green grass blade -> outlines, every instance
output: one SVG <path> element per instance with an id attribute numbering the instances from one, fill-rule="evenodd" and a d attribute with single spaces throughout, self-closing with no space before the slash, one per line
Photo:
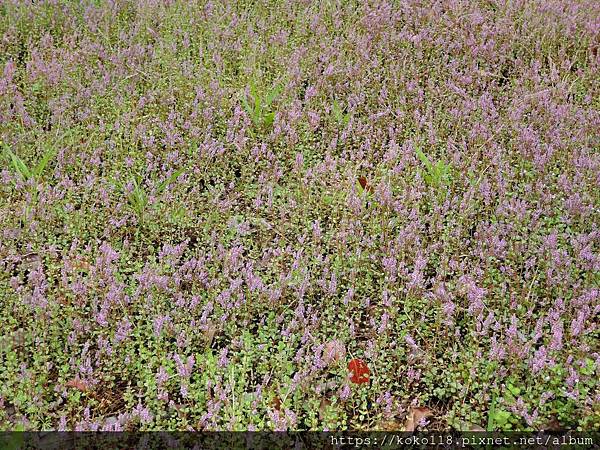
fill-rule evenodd
<path id="1" fill-rule="evenodd" d="M 33 177 L 32 173 L 20 157 L 18 156 L 7 147 L 4 148 L 9 157 L 13 168 L 16 173 L 25 181 Z"/>
<path id="2" fill-rule="evenodd" d="M 273 124 L 274 120 L 275 114 L 271 112 L 272 113 L 265 114 L 264 117 L 264 122 L 267 127 L 269 127 Z"/>
<path id="3" fill-rule="evenodd" d="M 34 169 L 34 174 L 36 178 L 39 178 L 45 169 L 48 163 L 57 153 L 57 151 L 53 148 L 49 148 L 44 154 L 42 158 L 39 162 Z"/>
<path id="4" fill-rule="evenodd" d="M 252 118 L 253 114 L 253 110 L 250 107 L 248 103 L 247 99 L 244 94 L 244 96 L 242 98 L 242 104 L 247 114 Z"/>
<path id="5" fill-rule="evenodd" d="M 417 147 L 415 150 L 416 153 L 421 162 L 423 163 L 429 172 L 431 172 L 433 168 L 433 166 L 431 162 L 427 156 L 423 153 L 421 149 Z"/>
<path id="6" fill-rule="evenodd" d="M 337 122 L 342 122 L 343 118 L 342 110 L 341 109 L 337 100 L 334 100 L 333 104 L 332 111 Z"/>
<path id="7" fill-rule="evenodd" d="M 265 100 L 265 106 L 268 107 L 272 104 L 274 100 L 278 97 L 282 90 L 282 86 L 281 83 L 277 83 L 271 90 L 267 96 Z"/>
<path id="8" fill-rule="evenodd" d="M 184 171 L 184 169 L 180 169 L 176 171 L 172 174 L 172 175 L 158 185 L 157 189 L 157 193 L 161 193 L 166 187 L 177 179 Z"/>

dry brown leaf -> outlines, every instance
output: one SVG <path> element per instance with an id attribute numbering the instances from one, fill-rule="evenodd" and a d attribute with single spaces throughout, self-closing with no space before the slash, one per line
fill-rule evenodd
<path id="1" fill-rule="evenodd" d="M 32 270 L 36 268 L 41 264 L 42 264 L 42 259 L 37 253 L 33 252 L 22 256 L 21 264 L 25 269 Z"/>
<path id="2" fill-rule="evenodd" d="M 336 339 L 328 342 L 325 346 L 323 353 L 323 360 L 328 366 L 344 360 L 346 356 L 346 349 L 344 343 L 341 341 Z"/>
<path id="3" fill-rule="evenodd" d="M 373 305 L 368 306 L 366 310 L 369 318 L 376 318 L 381 316 L 380 312 L 379 314 L 377 306 L 372 304 Z"/>
<path id="4" fill-rule="evenodd" d="M 424 418 L 431 417 L 433 414 L 429 408 L 423 407 L 413 407 L 409 412 L 408 416 L 404 426 L 405 431 L 409 432 L 413 432 L 418 425 Z"/>
<path id="5" fill-rule="evenodd" d="M 328 407 L 331 405 L 331 400 L 330 402 L 327 398 L 323 397 L 321 400 L 319 408 L 319 417 L 321 421 L 325 420 L 327 412 Z"/>
<path id="6" fill-rule="evenodd" d="M 86 261 L 81 261 L 76 265 L 77 269 L 85 271 L 90 271 L 91 269 L 91 264 Z"/>
<path id="7" fill-rule="evenodd" d="M 203 334 L 206 342 L 206 346 L 209 347 L 211 346 L 215 335 L 217 330 L 217 328 L 212 322 L 208 322 L 205 329 L 203 330 Z"/>
<path id="8" fill-rule="evenodd" d="M 377 430 L 380 431 L 401 431 L 402 429 L 402 424 L 394 420 L 386 420 L 388 421 L 383 421 L 378 425 Z"/>
<path id="9" fill-rule="evenodd" d="M 271 403 L 272 406 L 278 411 L 282 410 L 281 409 L 281 399 L 276 395 L 275 395 Z"/>
<path id="10" fill-rule="evenodd" d="M 560 431 L 564 429 L 561 425 L 557 418 L 554 416 L 544 425 L 543 430 L 550 431 Z"/>
<path id="11" fill-rule="evenodd" d="M 58 302 L 62 305 L 65 306 L 69 306 L 71 302 L 70 301 L 65 295 L 59 294 L 57 297 Z"/>
<path id="12" fill-rule="evenodd" d="M 74 259 L 72 263 L 72 267 L 77 270 L 88 271 L 90 271 L 91 267 L 91 265 L 87 259 L 83 257 L 78 257 Z"/>
<path id="13" fill-rule="evenodd" d="M 82 392 L 88 392 L 89 390 L 88 386 L 82 380 L 78 378 L 74 378 L 66 383 L 66 386 L 72 388 L 76 389 Z"/>

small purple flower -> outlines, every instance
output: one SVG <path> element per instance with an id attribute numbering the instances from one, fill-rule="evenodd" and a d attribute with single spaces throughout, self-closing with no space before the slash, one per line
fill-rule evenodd
<path id="1" fill-rule="evenodd" d="M 156 381 L 158 386 L 159 386 L 163 385 L 167 380 L 168 382 L 169 376 L 164 367 L 160 366 L 158 371 L 156 375 Z"/>
<path id="2" fill-rule="evenodd" d="M 131 334 L 132 330 L 132 325 L 128 318 L 125 318 L 120 322 L 119 327 L 115 335 L 115 341 L 118 343 L 123 341 Z"/>
<path id="3" fill-rule="evenodd" d="M 153 416 L 149 410 L 145 407 L 143 407 L 141 403 L 140 404 L 139 402 L 134 411 L 135 415 L 137 415 L 142 423 L 145 424 L 152 422 Z"/>
<path id="4" fill-rule="evenodd" d="M 342 389 L 340 393 L 340 399 L 344 401 L 348 399 L 350 397 L 351 391 L 349 384 L 345 384 Z"/>
<path id="5" fill-rule="evenodd" d="M 221 350 L 218 362 L 219 367 L 226 367 L 229 361 L 227 357 L 228 353 L 228 348 L 226 347 Z"/>
<path id="6" fill-rule="evenodd" d="M 175 360 L 177 372 L 181 378 L 190 378 L 195 361 L 195 360 L 193 355 L 188 356 L 185 364 L 179 354 L 174 354 L 173 359 Z"/>

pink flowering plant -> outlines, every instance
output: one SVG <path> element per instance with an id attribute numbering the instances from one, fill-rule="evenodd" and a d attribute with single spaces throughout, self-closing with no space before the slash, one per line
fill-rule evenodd
<path id="1" fill-rule="evenodd" d="M 600 3 L 596 0 L 286 1 L 4 0 L 0 8 L 0 430 L 474 430 L 600 429 Z"/>

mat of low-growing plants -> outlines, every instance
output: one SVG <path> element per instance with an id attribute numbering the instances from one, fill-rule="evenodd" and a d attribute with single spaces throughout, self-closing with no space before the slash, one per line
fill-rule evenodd
<path id="1" fill-rule="evenodd" d="M 288 1 L 10 0 L 0 3 L 0 227 L 0 429 L 84 430 L 478 430 L 599 429 L 600 423 L 600 4 L 595 0 Z"/>

